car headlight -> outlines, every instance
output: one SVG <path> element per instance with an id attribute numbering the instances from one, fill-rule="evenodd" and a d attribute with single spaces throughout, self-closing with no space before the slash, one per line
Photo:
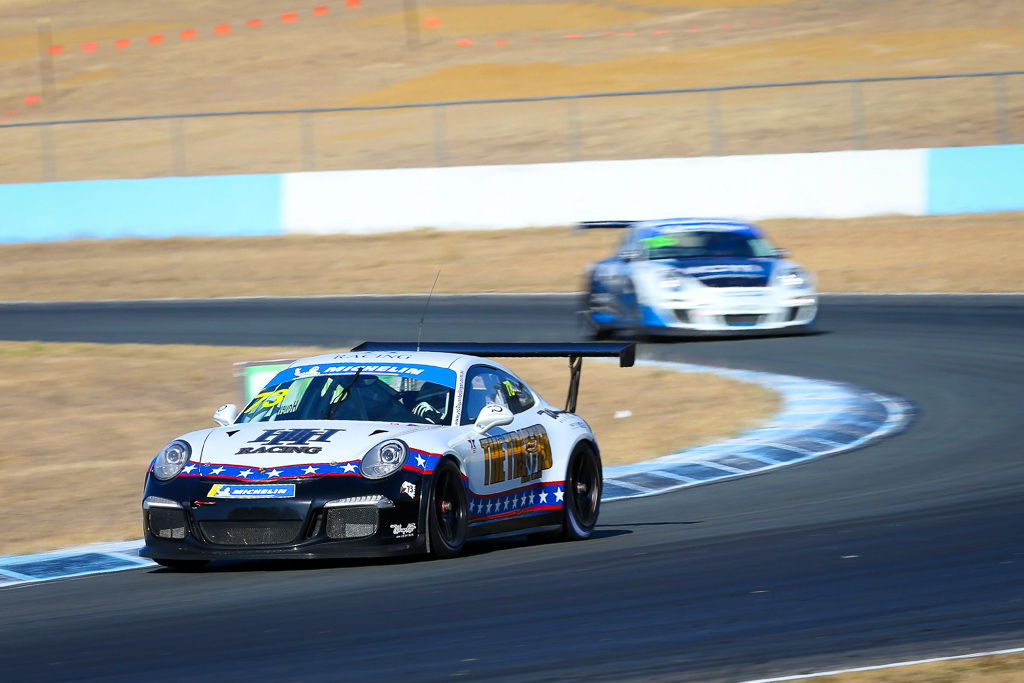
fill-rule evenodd
<path id="1" fill-rule="evenodd" d="M 371 479 L 380 479 L 388 476 L 399 470 L 405 463 L 408 453 L 408 448 L 404 442 L 397 440 L 387 440 L 373 447 L 363 456 L 360 465 L 360 473 L 365 477 Z"/>
<path id="2" fill-rule="evenodd" d="M 659 285 L 662 289 L 677 290 L 682 286 L 682 280 L 677 277 L 670 276 L 660 280 Z"/>
<path id="3" fill-rule="evenodd" d="M 191 455 L 191 447 L 186 441 L 176 440 L 171 442 L 158 453 L 153 464 L 153 474 L 159 481 L 167 481 L 178 475 L 188 463 Z"/>
<path id="4" fill-rule="evenodd" d="M 809 284 L 810 277 L 805 271 L 798 269 L 794 269 L 779 277 L 779 283 L 784 286 L 793 287 L 801 287 Z"/>
<path id="5" fill-rule="evenodd" d="M 670 290 L 678 290 L 685 289 L 687 285 L 687 276 L 683 275 L 680 271 L 674 270 L 669 270 L 663 273 L 665 274 L 659 279 L 658 284 L 661 289 Z"/>

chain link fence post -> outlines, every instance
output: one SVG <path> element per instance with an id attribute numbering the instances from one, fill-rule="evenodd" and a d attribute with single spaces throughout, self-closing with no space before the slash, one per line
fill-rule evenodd
<path id="1" fill-rule="evenodd" d="M 444 106 L 435 106 L 433 109 L 433 126 L 435 166 L 448 166 L 448 154 L 446 144 L 446 115 Z"/>
<path id="2" fill-rule="evenodd" d="M 1006 75 L 998 75 L 993 78 L 997 123 L 997 139 L 999 144 L 1009 144 L 1010 139 L 1009 130 L 1009 120 Z"/>
<path id="3" fill-rule="evenodd" d="M 302 171 L 312 171 L 316 169 L 315 131 L 314 130 L 312 116 L 308 112 L 300 115 L 301 140 L 302 154 Z"/>
<path id="4" fill-rule="evenodd" d="M 579 100 L 574 98 L 567 100 L 566 118 L 568 155 L 570 161 L 579 161 L 581 154 L 580 123 Z"/>
<path id="5" fill-rule="evenodd" d="M 56 180 L 56 165 L 53 126 L 49 125 L 42 125 L 40 128 L 40 160 L 42 181 L 47 182 Z"/>
<path id="6" fill-rule="evenodd" d="M 169 121 L 169 129 L 171 152 L 171 171 L 173 176 L 182 176 L 186 175 L 186 165 L 185 148 L 182 119 L 178 118 L 171 118 Z"/>
<path id="7" fill-rule="evenodd" d="M 863 101 L 863 83 L 854 81 L 851 85 L 851 114 L 853 130 L 853 145 L 854 149 L 865 149 L 867 142 L 865 130 L 865 119 Z"/>
<path id="8" fill-rule="evenodd" d="M 710 90 L 707 94 L 707 122 L 709 141 L 709 151 L 712 156 L 721 156 L 723 152 L 720 127 L 721 121 L 719 97 L 719 92 L 716 90 Z"/>

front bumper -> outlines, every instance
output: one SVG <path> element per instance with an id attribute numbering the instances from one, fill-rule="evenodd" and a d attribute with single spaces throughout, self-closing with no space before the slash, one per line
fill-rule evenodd
<path id="1" fill-rule="evenodd" d="M 737 333 L 779 330 L 809 326 L 814 321 L 818 307 L 817 296 L 812 293 L 793 293 L 770 288 L 732 288 L 705 293 L 698 297 L 667 297 L 644 310 L 643 323 L 646 328 L 662 328 L 667 331 L 702 333 Z"/>
<path id="2" fill-rule="evenodd" d="M 369 480 L 358 477 L 316 477 L 272 481 L 272 485 L 294 486 L 294 496 L 281 498 L 225 499 L 209 496 L 215 485 L 227 483 L 223 480 L 203 477 L 177 478 L 165 483 L 149 476 L 145 490 L 143 516 L 145 545 L 139 555 L 161 559 L 245 559 L 294 558 L 299 559 L 373 557 L 425 552 L 425 507 L 422 503 L 429 477 L 403 470 L 383 480 Z"/>

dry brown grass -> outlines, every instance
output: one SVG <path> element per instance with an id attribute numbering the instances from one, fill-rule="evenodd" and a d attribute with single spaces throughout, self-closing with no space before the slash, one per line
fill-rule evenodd
<path id="1" fill-rule="evenodd" d="M 218 404 L 235 398 L 237 387 L 231 379 L 233 362 L 308 355 L 317 349 L 28 343 L 0 342 L 0 390 L 14 396 L 0 425 L 0 442 L 6 445 L 0 456 L 0 515 L 6 521 L 0 533 L 0 554 L 21 553 L 88 542 L 134 538 L 141 536 L 139 504 L 145 468 L 157 450 L 178 434 L 212 425 L 210 415 Z M 588 363 L 584 372 L 579 410 L 599 435 L 606 464 L 640 461 L 688 446 L 727 437 L 763 421 L 777 410 L 778 396 L 760 387 L 703 374 L 680 374 L 653 368 L 622 369 L 608 363 Z M 567 373 L 563 362 L 519 361 L 514 367 L 543 395 L 557 405 L 565 393 Z M 633 417 L 614 419 L 615 410 L 630 409 Z"/>
<path id="2" fill-rule="evenodd" d="M 564 227 L 502 231 L 452 232 L 426 230 L 375 235 L 295 236 L 247 238 L 140 240 L 106 240 L 0 245 L 0 300 L 40 300 L 425 292 L 441 266 L 437 292 L 538 291 L 578 291 L 586 264 L 610 254 L 619 236 L 615 231 L 576 232 Z M 945 217 L 888 217 L 842 220 L 784 220 L 764 222 L 777 243 L 792 250 L 794 258 L 818 273 L 822 291 L 1024 291 L 1024 213 Z M 339 268 L 337 254 L 357 254 L 360 259 Z M 279 269 L 277 263 L 304 263 L 302 269 Z M 465 245 L 485 239 L 487 249 L 467 249 Z M 253 277 L 254 273 L 271 273 L 273 278 Z"/>
<path id="3" fill-rule="evenodd" d="M 37 92 L 36 18 L 53 16 L 54 40 L 73 48 L 87 38 L 106 41 L 95 54 L 68 53 L 55 60 L 59 99 L 19 114 L 13 121 L 196 111 L 348 105 L 702 86 L 763 82 L 1017 69 L 1024 44 L 1024 3 L 1001 0 L 888 0 L 884 1 L 639 0 L 613 5 L 589 2 L 486 2 L 471 0 L 420 7 L 420 17 L 435 16 L 443 22 L 439 28 L 421 30 L 421 45 L 407 48 L 399 0 L 377 0 L 354 12 L 333 4 L 329 16 L 312 18 L 307 7 L 296 24 L 282 26 L 275 15 L 297 8 L 277 0 L 197 0 L 187 3 L 54 0 L 48 3 L 0 0 L 0 117 L 24 95 Z M 447 111 L 445 152 L 439 155 L 433 141 L 435 120 L 428 110 L 316 115 L 312 121 L 314 157 L 304 160 L 299 117 L 284 116 L 184 121 L 185 173 L 203 174 L 484 163 L 558 161 L 571 158 L 565 103 L 461 107 Z M 715 149 L 708 131 L 707 97 L 702 94 L 582 102 L 579 109 L 581 159 L 830 150 L 854 146 L 849 87 L 825 87 L 721 94 L 721 145 Z M 880 84 L 864 87 L 866 147 L 990 144 L 997 140 L 997 119 L 990 79 L 917 84 Z M 52 128 L 57 179 L 166 175 L 173 172 L 167 121 Z M 0 182 L 30 181 L 42 178 L 39 129 L 0 129 Z M 1006 82 L 1010 140 L 1024 137 L 1024 77 Z M 168 31 L 167 43 L 156 48 L 138 40 L 153 31 Z M 201 29 L 194 43 L 176 40 L 177 28 Z M 235 27 L 230 36 L 212 36 L 212 26 L 227 20 Z M 113 50 L 111 38 L 134 37 L 131 49 Z M 258 30 L 241 25 L 252 16 L 268 21 Z M 473 47 L 454 46 L 461 36 L 477 40 Z"/>

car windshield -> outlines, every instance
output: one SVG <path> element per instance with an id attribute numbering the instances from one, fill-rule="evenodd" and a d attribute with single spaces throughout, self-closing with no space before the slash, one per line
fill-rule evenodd
<path id="1" fill-rule="evenodd" d="M 295 377 L 282 373 L 251 400 L 239 417 L 238 422 L 263 422 L 289 420 L 347 420 L 397 422 L 421 424 L 450 424 L 454 390 L 438 383 L 399 374 L 371 372 L 361 367 L 354 367 L 345 373 L 323 374 Z M 275 381 L 284 376 L 285 381 Z"/>
<path id="2" fill-rule="evenodd" d="M 766 239 L 745 233 L 724 231 L 685 230 L 680 232 L 657 234 L 640 240 L 648 259 L 724 258 L 745 258 L 770 257 L 774 255 L 773 245 Z"/>

